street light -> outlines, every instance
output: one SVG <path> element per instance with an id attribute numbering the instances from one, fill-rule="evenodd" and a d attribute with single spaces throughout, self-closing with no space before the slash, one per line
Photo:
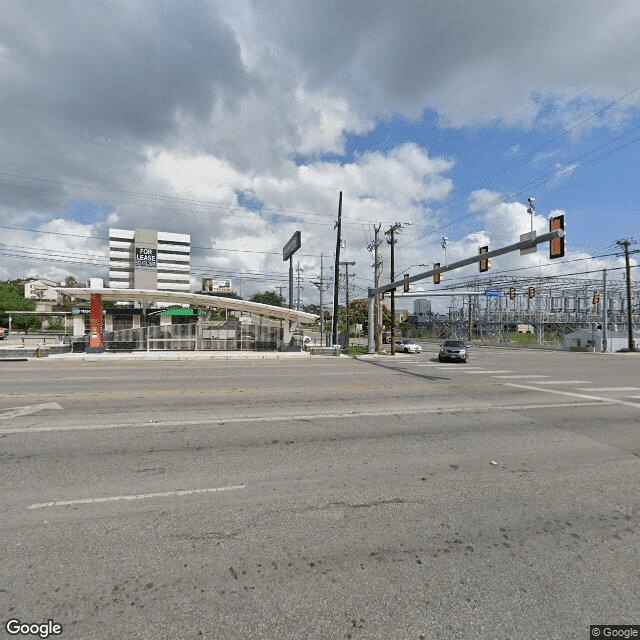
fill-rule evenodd
<path id="1" fill-rule="evenodd" d="M 531 222 L 531 238 L 533 238 L 533 218 L 535 211 L 535 198 L 533 197 L 529 197 L 528 200 L 529 207 L 528 207 L 526 212 L 530 214 Z"/>

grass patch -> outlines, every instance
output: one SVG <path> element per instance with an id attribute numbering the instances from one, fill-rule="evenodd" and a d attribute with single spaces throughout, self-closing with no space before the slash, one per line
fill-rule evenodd
<path id="1" fill-rule="evenodd" d="M 348 347 L 340 353 L 351 356 L 364 355 L 368 354 L 368 347 L 363 345 L 354 345 Z M 380 355 L 389 355 L 385 352 L 376 352 Z"/>

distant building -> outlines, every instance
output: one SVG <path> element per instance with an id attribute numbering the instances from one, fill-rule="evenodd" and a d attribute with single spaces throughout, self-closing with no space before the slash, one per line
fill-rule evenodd
<path id="1" fill-rule="evenodd" d="M 414 299 L 414 315 L 419 316 L 424 315 L 428 315 L 431 311 L 431 301 L 427 299 Z"/>
<path id="2" fill-rule="evenodd" d="M 139 229 L 133 230 L 109 229 L 109 287 L 123 289 L 140 289 L 182 292 L 190 292 L 190 235 Z"/>
<path id="3" fill-rule="evenodd" d="M 30 278 L 24 281 L 24 295 L 25 299 L 31 299 L 36 300 L 36 311 L 50 311 L 54 304 L 58 303 L 59 295 L 55 287 L 64 286 L 64 282 L 61 283 L 57 281 L 46 279 Z"/>

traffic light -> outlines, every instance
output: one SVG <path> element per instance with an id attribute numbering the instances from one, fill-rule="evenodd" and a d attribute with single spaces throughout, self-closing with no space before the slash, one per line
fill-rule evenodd
<path id="1" fill-rule="evenodd" d="M 440 272 L 440 263 L 434 263 L 433 268 L 434 268 L 433 281 L 434 284 L 440 284 L 442 279 L 442 276 Z"/>
<path id="2" fill-rule="evenodd" d="M 594 305 L 600 304 L 601 300 L 601 295 L 599 291 L 595 291 L 597 292 L 594 292 L 592 301 Z"/>
<path id="3" fill-rule="evenodd" d="M 536 294 L 536 292 L 535 287 L 529 287 L 528 290 L 528 297 L 531 299 L 535 298 Z"/>
<path id="4" fill-rule="evenodd" d="M 403 291 L 406 293 L 410 292 L 410 283 L 406 281 L 405 281 L 403 285 Z M 409 274 L 404 274 L 404 278 L 407 279 L 409 278 Z"/>
<path id="5" fill-rule="evenodd" d="M 565 254 L 565 236 L 554 238 L 549 242 L 550 252 L 549 257 L 552 259 L 563 257 Z M 549 230 L 552 231 L 565 229 L 564 214 L 550 218 L 549 224 Z"/>
<path id="6" fill-rule="evenodd" d="M 514 300 L 516 299 L 516 289 L 512 287 L 512 288 L 509 289 L 509 299 Z"/>
<path id="7" fill-rule="evenodd" d="M 490 268 L 490 259 L 484 259 L 479 262 L 479 272 L 487 272 Z M 481 255 L 488 252 L 488 246 L 479 247 L 479 252 Z"/>

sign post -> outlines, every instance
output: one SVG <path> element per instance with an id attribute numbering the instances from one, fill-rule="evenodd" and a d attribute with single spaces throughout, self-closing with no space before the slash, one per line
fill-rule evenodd
<path id="1" fill-rule="evenodd" d="M 283 248 L 283 261 L 290 260 L 289 269 L 289 309 L 293 309 L 293 255 L 301 246 L 301 231 L 296 231 Z"/>

